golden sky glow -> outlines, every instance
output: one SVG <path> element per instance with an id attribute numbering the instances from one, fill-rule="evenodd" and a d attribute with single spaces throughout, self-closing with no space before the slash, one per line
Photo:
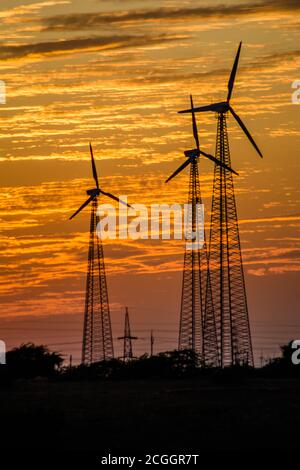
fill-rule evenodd
<path id="1" fill-rule="evenodd" d="M 300 269 L 299 151 L 300 137 L 299 121 L 300 105 L 291 104 L 292 83 L 300 77 L 300 4 L 298 0 L 265 0 L 261 2 L 168 0 L 162 1 L 100 0 L 2 1 L 0 7 L 0 79 L 6 82 L 7 105 L 1 105 L 0 160 L 1 296 L 0 337 L 12 345 L 31 340 L 50 343 L 65 353 L 79 357 L 86 267 L 89 215 L 88 209 L 71 222 L 67 219 L 84 199 L 86 190 L 91 184 L 88 142 L 92 141 L 102 187 L 116 194 L 126 194 L 130 203 L 186 203 L 188 174 L 182 174 L 166 186 L 163 181 L 183 159 L 183 150 L 193 147 L 189 116 L 176 114 L 178 110 L 188 107 L 188 93 L 193 93 L 195 106 L 226 98 L 227 81 L 238 42 L 244 40 L 233 100 L 236 111 L 241 115 L 264 153 L 264 160 L 259 159 L 232 119 L 228 121 L 233 166 L 240 174 L 235 183 L 250 313 L 256 358 L 262 349 L 266 355 L 272 354 L 280 342 L 300 335 L 298 288 Z M 117 243 L 106 241 L 105 251 L 114 335 L 118 335 L 123 325 L 123 305 L 129 305 L 133 331 L 142 338 L 137 345 L 137 354 L 148 350 L 148 330 L 157 331 L 157 349 L 175 348 L 178 326 L 183 244 L 178 241 L 125 241 Z M 216 120 L 214 115 L 197 115 L 203 148 L 214 154 Z M 200 166 L 205 215 L 209 219 L 213 166 L 204 160 Z"/>

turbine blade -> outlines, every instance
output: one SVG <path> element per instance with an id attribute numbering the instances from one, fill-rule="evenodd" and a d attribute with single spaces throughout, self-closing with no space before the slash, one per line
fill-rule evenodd
<path id="1" fill-rule="evenodd" d="M 96 185 L 96 186 L 99 190 L 99 185 L 97 173 L 94 157 L 91 143 L 89 144 L 90 148 L 91 157 L 92 167 L 92 171 L 93 175 Z"/>
<path id="2" fill-rule="evenodd" d="M 194 109 L 193 100 L 192 95 L 190 95 L 190 99 L 192 112 L 192 119 L 193 133 L 197 148 L 199 151 L 200 146 L 199 141 L 198 132 L 196 120 Z"/>
<path id="3" fill-rule="evenodd" d="M 236 75 L 238 66 L 239 60 L 242 44 L 242 42 L 240 42 L 236 56 L 233 67 L 231 73 L 228 83 L 228 94 L 227 99 L 228 103 L 230 101 L 234 85 Z"/>
<path id="4" fill-rule="evenodd" d="M 253 146 L 261 157 L 262 159 L 263 157 L 263 156 L 260 150 L 252 137 L 250 133 L 241 119 L 235 112 L 231 106 L 230 109 L 229 107 L 231 113 L 238 123 L 246 135 Z"/>
<path id="5" fill-rule="evenodd" d="M 126 203 L 117 197 L 110 193 L 104 191 L 100 189 L 100 191 L 102 194 L 107 196 L 108 197 L 109 197 L 114 200 L 127 206 L 127 207 L 132 208 L 132 206 L 130 204 Z"/>
<path id="6" fill-rule="evenodd" d="M 218 159 L 210 154 L 207 154 L 207 153 L 200 150 L 200 154 L 204 155 L 206 157 L 218 165 L 221 166 L 227 170 L 237 175 L 238 177 L 238 173 L 226 164 L 222 162 Z"/>
<path id="7" fill-rule="evenodd" d="M 178 113 L 185 113 L 198 112 L 215 111 L 215 105 L 210 105 L 201 107 L 197 107 L 192 110 L 193 109 L 181 110 L 183 111 L 178 111 Z"/>
<path id="8" fill-rule="evenodd" d="M 85 207 L 94 199 L 94 196 L 90 196 L 79 208 L 69 219 L 70 220 L 72 219 Z"/>
<path id="9" fill-rule="evenodd" d="M 166 183 L 170 181 L 172 179 L 178 174 L 191 163 L 191 159 L 190 158 L 188 159 L 173 173 L 165 182 Z"/>

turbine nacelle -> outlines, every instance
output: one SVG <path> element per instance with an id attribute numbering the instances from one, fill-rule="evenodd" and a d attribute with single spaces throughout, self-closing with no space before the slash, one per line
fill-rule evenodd
<path id="1" fill-rule="evenodd" d="M 196 158 L 200 156 L 200 150 L 198 149 L 194 149 L 190 150 L 184 151 L 184 154 L 186 157 L 191 159 Z"/>
<path id="2" fill-rule="evenodd" d="M 228 101 L 224 101 L 224 102 L 217 103 L 212 105 L 211 107 L 218 113 L 225 113 L 229 111 L 230 110 L 230 106 Z"/>
<path id="3" fill-rule="evenodd" d="M 86 191 L 87 195 L 92 196 L 94 197 L 92 198 L 99 196 L 100 194 L 100 189 L 96 188 L 92 188 L 94 189 L 90 189 Z"/>
<path id="4" fill-rule="evenodd" d="M 196 112 L 206 112 L 210 111 L 218 113 L 225 113 L 229 111 L 230 110 L 230 106 L 229 102 L 226 101 L 212 104 L 206 106 L 196 107 L 191 109 L 187 109 L 182 111 L 179 111 L 180 114 Z"/>

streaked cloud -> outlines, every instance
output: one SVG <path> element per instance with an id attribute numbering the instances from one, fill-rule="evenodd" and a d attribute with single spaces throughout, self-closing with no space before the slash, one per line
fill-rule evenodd
<path id="1" fill-rule="evenodd" d="M 141 23 L 155 21 L 165 21 L 206 20 L 210 18 L 215 19 L 220 18 L 225 19 L 243 17 L 253 15 L 263 15 L 276 12 L 300 12 L 300 6 L 298 0 L 268 0 L 263 2 L 241 3 L 230 5 L 222 4 L 211 6 L 204 6 L 193 8 L 164 8 L 141 10 L 136 10 L 121 12 L 102 13 L 96 12 L 92 13 L 60 15 L 49 17 L 44 19 L 45 31 L 62 31 L 71 30 L 94 29 L 98 27 L 113 24 L 124 24 Z"/>
<path id="2" fill-rule="evenodd" d="M 135 35 L 131 36 L 99 36 L 83 38 L 26 44 L 6 46 L 0 46 L 0 60 L 18 59 L 30 56 L 45 56 L 67 54 L 86 51 L 90 52 L 95 51 L 103 51 L 120 49 L 143 46 L 150 47 L 150 46 L 185 39 L 181 36 L 162 34 L 163 35 L 150 36 L 146 35 L 142 36 Z"/>

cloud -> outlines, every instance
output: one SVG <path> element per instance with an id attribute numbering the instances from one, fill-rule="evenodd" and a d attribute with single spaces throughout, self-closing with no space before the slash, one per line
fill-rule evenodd
<path id="1" fill-rule="evenodd" d="M 130 82 L 141 83 L 156 84 L 165 83 L 186 82 L 202 82 L 206 83 L 208 78 L 223 78 L 227 81 L 231 68 L 231 64 L 229 64 L 228 68 L 213 68 L 209 70 L 201 71 L 197 71 L 190 67 L 185 71 L 174 69 L 170 67 L 166 64 L 164 68 L 155 69 L 154 65 L 151 74 L 146 74 L 142 71 L 136 70 L 134 78 L 129 78 Z M 261 56 L 254 59 L 245 66 L 239 65 L 239 74 L 245 73 L 252 75 L 257 72 L 269 73 L 272 69 L 280 67 L 280 72 L 288 71 L 295 68 L 300 58 L 300 49 L 296 50 L 285 51 Z"/>
<path id="2" fill-rule="evenodd" d="M 65 54 L 77 52 L 90 51 L 96 51 L 127 48 L 131 47 L 148 46 L 165 43 L 173 41 L 185 39 L 184 36 L 162 34 L 157 36 L 141 35 L 137 35 L 97 36 L 84 38 L 80 38 L 58 41 L 42 42 L 29 44 L 5 46 L 0 46 L 0 60 L 18 59 L 29 56 L 44 56 Z"/>
<path id="3" fill-rule="evenodd" d="M 10 18 L 16 17 L 20 18 L 23 15 L 31 15 L 44 8 L 49 7 L 68 4 L 71 2 L 68 0 L 55 0 L 53 1 L 45 1 L 24 5 L 24 4 L 0 11 L 0 18 L 5 22 L 11 22 L 6 20 Z"/>
<path id="4" fill-rule="evenodd" d="M 112 24 L 123 24 L 138 23 L 147 21 L 161 21 L 165 20 L 169 21 L 202 19 L 229 18 L 242 17 L 252 15 L 260 15 L 268 13 L 300 11 L 300 5 L 299 0 L 267 0 L 262 2 L 254 2 L 242 4 L 228 5 L 223 4 L 212 6 L 206 6 L 194 8 L 166 8 L 135 10 L 122 12 L 98 13 L 100 12 L 67 14 L 48 17 L 43 20 L 45 26 L 44 30 L 48 31 L 61 30 L 63 31 L 70 30 L 91 29 Z"/>

